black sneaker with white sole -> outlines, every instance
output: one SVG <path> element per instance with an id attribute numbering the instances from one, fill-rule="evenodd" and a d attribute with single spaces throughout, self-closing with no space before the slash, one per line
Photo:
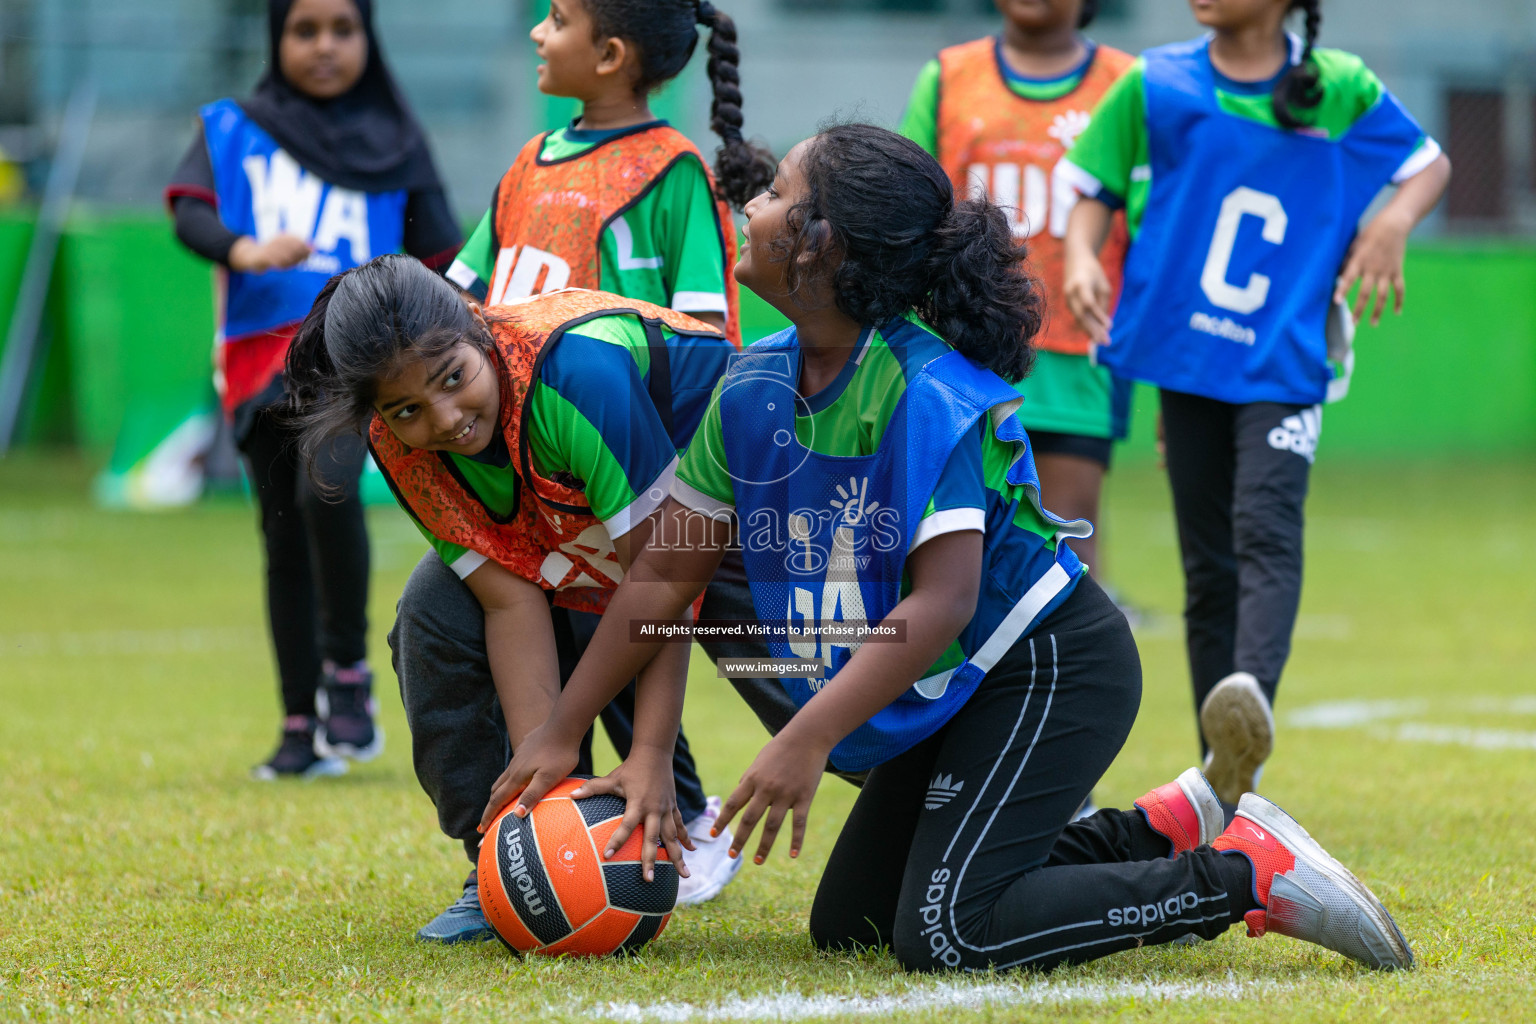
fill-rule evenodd
<path id="1" fill-rule="evenodd" d="M 259 781 L 272 781 L 282 778 L 309 779 L 342 775 L 347 771 L 346 762 L 338 758 L 317 753 L 316 742 L 318 722 L 314 717 L 298 715 L 286 717 L 279 745 L 269 760 L 251 769 L 252 778 Z"/>
<path id="2" fill-rule="evenodd" d="M 364 762 L 372 760 L 382 752 L 384 745 L 384 732 L 375 720 L 376 708 L 371 691 L 373 675 L 367 668 L 338 669 L 327 665 L 315 699 L 320 716 L 320 726 L 315 740 L 316 750 L 322 755 Z"/>

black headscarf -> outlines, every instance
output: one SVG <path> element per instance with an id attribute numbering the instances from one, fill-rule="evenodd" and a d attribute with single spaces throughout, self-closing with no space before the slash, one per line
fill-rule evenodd
<path id="1" fill-rule="evenodd" d="M 282 73 L 279 56 L 283 29 L 294 0 L 269 0 L 269 67 L 250 97 L 240 103 L 246 113 L 304 168 L 334 185 L 369 192 L 434 189 L 441 186 L 421 129 L 389 71 L 374 29 L 371 0 L 353 0 L 366 34 L 368 49 L 367 62 L 361 77 L 347 93 L 330 100 L 313 99 L 290 84 Z"/>

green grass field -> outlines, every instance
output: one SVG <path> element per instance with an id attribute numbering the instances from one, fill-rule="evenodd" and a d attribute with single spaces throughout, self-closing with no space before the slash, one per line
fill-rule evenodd
<path id="1" fill-rule="evenodd" d="M 417 944 L 411 933 L 455 895 L 466 865 L 416 784 L 383 639 L 395 596 L 424 544 L 394 509 L 374 509 L 373 646 L 389 748 L 380 760 L 322 783 L 254 785 L 245 775 L 277 738 L 276 692 L 261 618 L 254 513 L 234 498 L 162 515 L 95 512 L 86 502 L 87 469 L 28 457 L 0 463 L 0 1019 L 529 1020 L 831 1019 L 876 1016 L 893 1020 L 1527 1020 L 1536 964 L 1536 582 L 1536 466 L 1318 464 L 1310 507 L 1308 582 L 1265 790 L 1377 890 L 1415 945 L 1417 971 L 1375 976 L 1330 953 L 1277 936 L 1251 942 L 1238 929 L 1203 947 L 1138 950 L 1047 975 L 907 976 L 888 955 L 828 957 L 813 952 L 804 928 L 820 866 L 854 792 L 835 778 L 822 783 L 805 856 L 749 866 L 717 902 L 678 913 L 663 938 L 630 960 L 516 960 L 497 944 L 445 949 Z M 1105 525 L 1108 575 L 1147 615 L 1139 635 L 1148 684 L 1136 732 L 1099 789 L 1100 803 L 1123 805 L 1193 762 L 1196 749 L 1177 612 L 1181 590 L 1165 485 L 1153 468 L 1129 465 L 1112 475 Z M 758 725 L 700 659 L 685 722 L 711 791 L 727 790 L 762 741 Z"/>

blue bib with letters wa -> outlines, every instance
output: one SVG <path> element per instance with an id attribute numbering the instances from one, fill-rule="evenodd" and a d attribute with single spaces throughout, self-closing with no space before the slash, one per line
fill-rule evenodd
<path id="1" fill-rule="evenodd" d="M 243 111 L 237 102 L 226 98 L 203 107 L 200 113 L 213 172 L 220 218 L 231 231 L 265 241 L 285 232 L 307 240 L 314 252 L 297 267 L 258 274 L 229 272 L 222 334 L 227 339 L 267 331 L 302 319 L 329 278 L 381 254 L 399 251 L 402 245 L 407 191 L 367 193 L 334 186 L 304 169 Z"/>
<path id="2" fill-rule="evenodd" d="M 923 333 L 935 346 L 936 356 L 908 376 L 907 385 L 873 455 L 847 457 L 824 455 L 801 444 L 795 432 L 799 354 L 793 327 L 734 356 L 720 394 L 724 454 L 732 479 L 744 563 L 758 617 L 771 627 L 788 625 L 788 634 L 768 639 L 774 657 L 823 658 L 825 679 L 785 678 L 781 684 L 799 707 L 832 681 L 862 643 L 859 628 L 878 627 L 901 599 L 904 563 L 912 537 L 953 449 L 990 409 L 1017 403 L 1017 394 L 1004 381 Z M 971 696 L 986 670 L 967 665 L 918 683 L 836 745 L 830 759 L 839 770 L 860 771 L 892 758 L 941 728 Z"/>
<path id="3" fill-rule="evenodd" d="M 1234 403 L 1264 401 L 1309 404 L 1325 401 L 1332 372 L 1327 357 L 1325 326 L 1335 280 L 1363 212 L 1424 137 L 1420 128 L 1389 93 L 1337 139 L 1269 126 L 1227 113 L 1220 107 L 1206 39 L 1157 48 L 1146 52 L 1144 81 L 1151 182 L 1145 217 L 1126 260 L 1123 290 L 1107 346 L 1098 349 L 1098 360 L 1119 374 L 1170 389 Z"/>

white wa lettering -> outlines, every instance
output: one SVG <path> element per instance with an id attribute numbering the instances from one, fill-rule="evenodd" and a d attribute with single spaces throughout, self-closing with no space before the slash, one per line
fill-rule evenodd
<path id="1" fill-rule="evenodd" d="M 349 241 L 353 262 L 362 263 L 370 259 L 366 196 L 356 191 L 332 187 L 325 200 L 313 241 L 315 249 L 322 252 L 334 252 L 339 242 L 344 239 Z"/>
<path id="2" fill-rule="evenodd" d="M 257 155 L 247 156 L 242 163 L 252 191 L 252 204 L 258 242 L 287 232 L 309 241 L 314 229 L 324 183 L 317 177 L 304 171 L 290 155 L 279 148 L 268 157 Z"/>
<path id="3" fill-rule="evenodd" d="M 265 241 L 282 234 L 291 234 L 309 241 L 319 252 L 333 252 L 343 238 L 350 243 L 352 259 L 360 264 L 370 258 L 366 195 L 358 191 L 332 186 L 327 192 L 323 181 L 318 176 L 308 173 L 285 151 L 278 149 L 268 157 L 257 155 L 247 156 L 242 163 L 251 190 L 256 239 Z"/>
<path id="4" fill-rule="evenodd" d="M 514 246 L 499 250 L 488 292 L 487 303 L 492 305 L 566 288 L 571 275 L 571 266 L 559 256 L 528 245 Z"/>

